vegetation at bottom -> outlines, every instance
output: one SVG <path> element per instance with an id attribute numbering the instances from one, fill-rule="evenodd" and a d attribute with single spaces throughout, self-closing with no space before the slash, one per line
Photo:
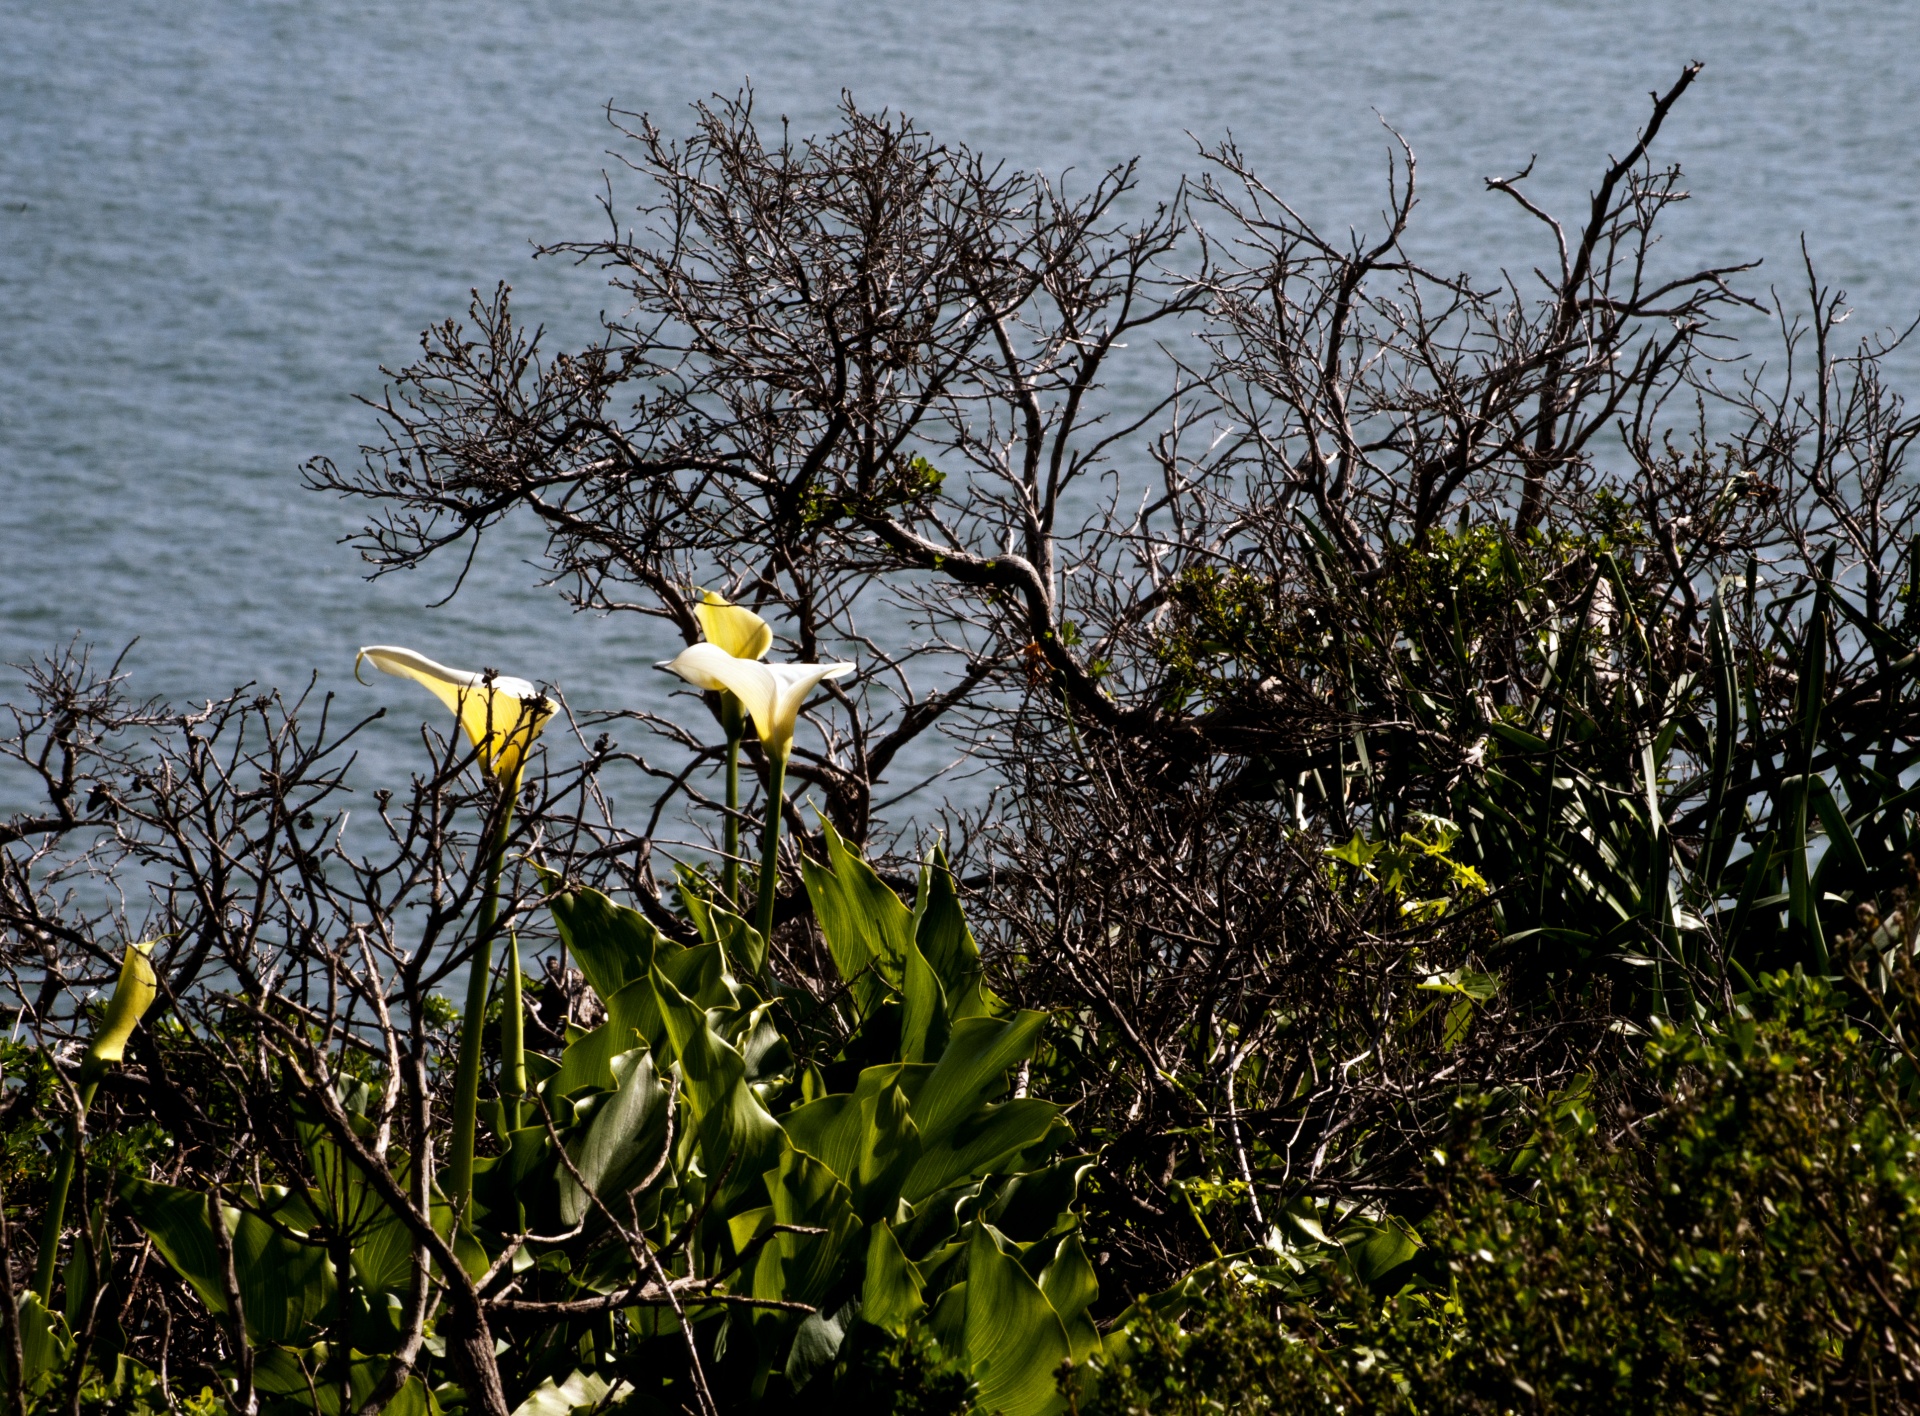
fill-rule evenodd
<path id="1" fill-rule="evenodd" d="M 1897 333 L 1842 342 L 1849 308 L 1806 264 L 1802 293 L 1748 294 L 1749 268 L 1689 264 L 1660 239 L 1685 186 L 1652 157 L 1688 67 L 1564 223 L 1516 175 L 1487 185 L 1540 240 L 1504 274 L 1440 274 L 1419 254 L 1414 154 L 1397 146 L 1382 227 L 1336 240 L 1310 228 L 1227 142 L 1165 203 L 1142 203 L 1129 165 L 1077 185 L 1017 171 L 854 103 L 817 139 L 756 118 L 751 93 L 697 107 L 686 138 L 614 111 L 639 203 L 601 239 L 555 249 L 612 278 L 621 310 L 585 348 L 550 351 L 500 291 L 432 331 L 380 400 L 358 464 L 309 463 L 309 484 L 362 506 L 370 570 L 462 573 L 505 522 L 545 535 L 542 583 L 647 632 L 673 655 L 606 703 L 573 702 L 532 663 L 458 670 L 401 645 L 362 647 L 341 693 L 210 689 L 186 705 L 139 698 L 124 668 L 74 644 L 30 665 L 0 744 L 0 1416 L 95 1411 L 286 1416 L 841 1413 L 1920 1411 L 1920 872 L 1920 505 Z M 406 781 L 362 751 L 385 714 L 420 729 Z"/>
<path id="2" fill-rule="evenodd" d="M 1462 1101 L 1453 1138 L 1432 1157 L 1433 1209 L 1409 1226 L 1417 1245 L 1392 1269 L 1317 1246 L 1203 1272 L 1174 1293 L 1145 1300 L 1093 1362 L 1067 1377 L 1073 1408 L 1087 1416 L 1216 1412 L 1648 1412 L 1908 1410 L 1920 1399 L 1920 1164 L 1912 1050 L 1886 1051 L 1848 1017 L 1846 991 L 1799 974 L 1770 974 L 1730 1018 L 1703 1030 L 1662 1029 L 1646 1046 L 1652 1093 L 1633 1144 L 1602 1144 L 1590 1096 Z M 1910 1030 L 1920 983 L 1910 966 L 1899 982 L 1898 1010 Z"/>

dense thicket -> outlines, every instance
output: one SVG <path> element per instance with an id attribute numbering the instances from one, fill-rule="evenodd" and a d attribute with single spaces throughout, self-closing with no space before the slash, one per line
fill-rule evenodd
<path id="1" fill-rule="evenodd" d="M 1542 238 L 1508 273 L 1446 274 L 1417 258 L 1413 154 L 1398 149 L 1381 228 L 1336 240 L 1313 230 L 1226 145 L 1142 221 L 1131 167 L 1072 192 L 852 106 L 817 140 L 757 122 L 747 98 L 700 108 L 686 140 L 617 113 L 642 203 L 599 238 L 549 251 L 607 272 L 623 312 L 589 348 L 549 354 L 499 290 L 397 372 L 359 465 L 310 464 L 314 486 L 362 500 L 375 572 L 470 556 L 510 516 L 545 529 L 552 579 L 582 608 L 654 617 L 694 644 L 707 589 L 764 614 L 783 657 L 857 663 L 813 708 L 786 772 L 822 813 L 788 810 L 770 935 L 731 914 L 716 856 L 666 849 L 689 822 L 720 844 L 728 700 L 563 717 L 510 790 L 458 739 L 430 735 L 431 769 L 372 793 L 384 840 L 342 835 L 353 733 L 327 704 L 242 694 L 187 711 L 125 700 L 119 678 L 70 653 L 34 667 L 7 756 L 47 803 L 1 829 L 0 923 L 22 1024 L 6 1056 L 6 1251 L 17 1293 L 84 1073 L 85 1001 L 135 938 L 153 940 L 159 1002 L 86 1113 L 58 1400 L 193 1400 L 562 1408 L 620 1397 L 703 1410 L 777 1400 L 1042 1410 L 1059 1399 L 1041 1357 L 1093 1361 L 1098 1320 L 1137 1375 L 1083 1388 L 1088 1400 L 1174 1410 L 1218 1394 L 1180 1374 L 1227 1338 L 1229 1384 L 1320 1393 L 1306 1367 L 1430 1409 L 1598 1403 L 1584 1351 L 1686 1399 L 1910 1401 L 1912 1347 L 1865 1345 L 1874 1284 L 1911 1281 L 1912 1070 L 1902 999 L 1920 587 L 1920 496 L 1905 460 L 1920 424 L 1881 377 L 1893 340 L 1841 343 L 1845 299 L 1817 282 L 1766 303 L 1658 241 L 1681 175 L 1651 155 L 1687 69 L 1570 223 L 1537 205 L 1522 174 L 1488 183 Z M 456 1223 L 431 1179 L 460 1044 L 443 988 L 507 939 L 552 972 L 500 983 L 480 1181 Z M 250 1331 L 223 1227 L 201 1218 L 207 1265 L 148 1243 L 179 1196 L 214 1196 L 258 1244 L 291 1243 L 329 1304 Z M 990 794 L 946 821 L 952 874 L 906 826 L 932 792 L 908 767 L 954 757 Z M 1828 1172 L 1877 1217 L 1760 1224 L 1772 1178 Z M 1684 1178 L 1705 1211 L 1629 1237 L 1588 1220 Z M 1712 1226 L 1733 1296 L 1662 1285 L 1686 1224 Z M 1748 1015 L 1810 1009 L 1783 1066 L 1748 1087 Z M 1759 1129 L 1730 1171 L 1704 1143 L 1765 1103 L 1807 1123 Z M 1191 1339 L 1132 1299 L 1213 1287 Z M 1824 1253 L 1825 1289 L 1764 1258 L 1767 1232 Z M 749 736 L 741 825 L 766 816 L 772 757 Z M 1746 350 L 1718 322 L 1736 304 L 1774 317 L 1778 341 Z M 1750 1362 L 1727 1357 L 1732 1309 L 1769 1313 Z M 1878 1133 L 1887 1164 L 1871 1185 L 1834 1136 Z M 1607 1325 L 1650 1305 L 1668 1317 L 1629 1353 Z M 920 1077 L 967 1066 L 966 1102 L 925 1103 Z M 576 1173 L 598 1117 L 625 1116 L 598 1173 Z M 1434 1266 L 1498 1229 L 1497 1272 Z M 390 1218 L 404 1231 L 376 1276 L 354 1246 Z M 809 1124 L 830 1111 L 868 1118 L 844 1154 Z M 1580 1132 L 1533 1141 L 1510 1119 L 1544 1107 Z M 1269 1301 L 1275 1264 L 1333 1277 Z M 1720 1360 L 1729 1385 L 1658 1375 Z M 1027 1347 L 984 1327 L 989 1291 Z M 568 924 L 577 900 L 605 901 L 601 924 Z"/>

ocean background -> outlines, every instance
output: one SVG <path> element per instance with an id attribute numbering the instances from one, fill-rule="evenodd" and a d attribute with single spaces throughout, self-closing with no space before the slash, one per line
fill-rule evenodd
<path id="1" fill-rule="evenodd" d="M 1629 145 L 1656 89 L 1697 58 L 1707 69 L 1671 119 L 1655 156 L 1683 161 L 1694 198 L 1666 228 L 1675 256 L 1694 266 L 1762 258 L 1746 288 L 1799 288 L 1802 236 L 1825 279 L 1851 293 L 1859 328 L 1904 324 L 1920 312 L 1915 163 L 1920 129 L 1920 7 L 1886 0 L 1360 3 L 1024 3 L 701 3 L 182 0 L 48 5 L 0 0 L 0 661 L 19 662 L 78 636 L 109 656 L 130 641 L 134 690 L 191 703 L 245 682 L 339 691 L 347 708 L 394 710 L 368 739 L 356 777 L 368 785 L 405 781 L 431 701 L 395 680 L 353 683 L 354 647 L 380 641 L 558 683 L 577 709 L 667 706 L 667 682 L 646 666 L 670 649 L 643 620 L 576 616 L 539 581 L 537 537 L 492 538 L 464 591 L 441 609 L 455 564 L 370 583 L 349 547 L 357 510 L 301 489 L 298 465 L 320 453 L 347 464 L 375 425 L 354 395 L 375 395 L 429 323 L 463 313 L 469 290 L 510 281 L 521 318 L 545 321 L 554 347 L 586 341 L 613 297 L 596 271 L 529 259 L 534 244 L 595 235 L 603 171 L 630 207 L 643 191 L 609 156 L 608 102 L 684 132 L 691 102 L 753 82 L 760 113 L 823 131 L 844 91 L 1021 167 L 1088 174 L 1138 154 L 1141 211 L 1196 168 L 1195 142 L 1233 134 L 1273 187 L 1330 229 L 1378 222 L 1391 123 L 1420 155 L 1423 195 L 1412 244 L 1432 265 L 1520 275 L 1549 257 L 1538 228 L 1481 182 L 1537 159 L 1533 195 L 1575 220 L 1609 153 Z M 1901 376 L 1920 388 L 1920 361 L 1902 356 Z M 938 765 L 935 743 L 899 771 Z"/>

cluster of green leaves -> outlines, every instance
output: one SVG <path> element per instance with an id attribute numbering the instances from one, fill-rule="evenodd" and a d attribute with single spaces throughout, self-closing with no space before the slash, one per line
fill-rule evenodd
<path id="1" fill-rule="evenodd" d="M 1798 974 L 1771 975 L 1729 1018 L 1706 1030 L 1663 1029 L 1648 1046 L 1659 1106 L 1621 1142 L 1608 1145 L 1583 1096 L 1521 1111 L 1488 1096 L 1461 1105 L 1455 1142 L 1434 1158 L 1440 1204 L 1418 1224 L 1419 1253 L 1396 1270 L 1323 1264 L 1312 1288 L 1268 1264 L 1231 1267 L 1202 1294 L 1195 1284 L 1139 1311 L 1069 1383 L 1083 1416 L 1159 1413 L 1404 1412 L 1596 1412 L 1908 1410 L 1920 1396 L 1920 1072 L 1900 1037 L 1920 1000 L 1908 965 L 1903 1007 L 1887 1011 L 1850 999 L 1881 1026 L 1864 1027 L 1835 986 Z"/>
<path id="2" fill-rule="evenodd" d="M 1589 529 L 1517 533 L 1497 522 L 1428 530 L 1417 542 L 1391 547 L 1377 578 L 1363 588 L 1342 577 L 1333 548 L 1310 522 L 1300 525 L 1322 582 L 1284 587 L 1247 569 L 1190 568 L 1169 593 L 1175 610 L 1158 648 L 1182 694 L 1247 714 L 1328 705 L 1351 723 L 1268 772 L 1268 789 L 1320 813 L 1348 841 L 1339 857 L 1358 870 L 1368 843 L 1397 841 L 1436 818 L 1460 824 L 1446 854 L 1490 884 L 1495 929 L 1532 986 L 1605 983 L 1629 1013 L 1688 1013 L 1697 998 L 1749 987 L 1758 972 L 1796 967 L 1831 973 L 1831 938 L 1851 924 L 1851 911 L 1903 878 L 1920 751 L 1870 707 L 1908 695 L 1920 666 L 1906 627 L 1877 618 L 1875 593 L 1838 582 L 1831 553 L 1796 582 L 1762 594 L 1753 572 L 1686 608 L 1645 567 L 1645 535 L 1625 505 L 1602 495 Z M 1829 670 L 1849 660 L 1852 688 L 1836 697 Z"/>
<path id="3" fill-rule="evenodd" d="M 1336 882 L 1350 887 L 1361 882 L 1394 900 L 1403 918 L 1416 924 L 1435 921 L 1463 902 L 1486 896 L 1490 887 L 1478 870 L 1456 858 L 1454 851 L 1460 835 L 1457 825 L 1436 817 L 1424 817 L 1394 840 L 1368 840 L 1357 830 L 1346 843 L 1327 848 L 1327 854 L 1337 865 Z"/>
<path id="4" fill-rule="evenodd" d="M 943 858 L 928 858 L 912 905 L 898 898 L 828 826 L 826 862 L 805 862 L 805 883 L 844 992 L 825 1002 L 768 978 L 764 939 L 688 877 L 683 900 L 700 942 L 681 945 L 608 896 L 554 881 L 549 908 L 571 954 L 607 1007 L 604 1023 L 572 1034 L 558 1057 L 528 1056 L 531 1090 L 525 1107 L 491 1106 L 496 1153 L 477 1166 L 473 1213 L 459 1216 L 435 1193 L 432 1221 L 474 1278 L 509 1263 L 519 1304 L 577 1304 L 622 1294 L 628 1301 L 599 1311 L 502 1314 L 502 1373 L 511 1402 L 532 1415 L 617 1400 L 666 1411 L 687 1405 L 689 1336 L 722 1407 L 778 1400 L 932 1412 L 968 1406 L 1027 1416 L 1057 1408 L 1054 1372 L 1098 1345 L 1089 1311 L 1099 1288 L 1078 1234 L 1077 1189 L 1087 1166 L 1056 1103 L 1008 1094 L 1010 1073 L 1034 1054 L 1046 1016 L 1009 1008 L 989 988 Z M 255 1389 L 264 1414 L 354 1410 L 375 1392 L 404 1341 L 415 1238 L 355 1154 L 315 1118 L 298 1125 L 305 1165 L 263 1186 L 219 1194 L 127 1176 L 117 1199 L 211 1317 L 232 1325 L 223 1247 L 230 1252 Z M 384 1409 L 405 1416 L 463 1404 L 429 1332 L 428 1354 Z M 374 1150 L 379 1079 L 345 1079 L 337 1094 L 364 1153 Z M 789 1039 L 817 1040 L 822 1008 L 849 1010 L 838 1049 L 806 1057 Z M 393 1147 L 381 1159 L 400 1193 L 413 1193 L 413 1158 Z M 33 1362 L 36 1373 L 59 1367 L 56 1318 Z"/>

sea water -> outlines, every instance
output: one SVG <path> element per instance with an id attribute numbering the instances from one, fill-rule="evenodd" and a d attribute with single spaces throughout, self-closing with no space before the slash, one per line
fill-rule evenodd
<path id="1" fill-rule="evenodd" d="M 1277 191 L 1329 230 L 1378 229 L 1392 125 L 1419 154 L 1422 192 L 1413 245 L 1433 266 L 1520 277 L 1552 257 L 1540 230 L 1482 182 L 1536 162 L 1533 193 L 1576 220 L 1593 181 L 1690 59 L 1707 69 L 1671 119 L 1656 155 L 1684 162 L 1694 199 L 1668 224 L 1669 247 L 1694 267 L 1763 258 L 1745 288 L 1797 290 L 1802 234 L 1825 279 L 1851 292 L 1860 328 L 1904 323 L 1920 310 L 1914 166 L 1920 118 L 1920 7 L 1892 2 L 1457 0 L 1421 5 L 1325 0 L 970 4 L 425 0 L 394 6 L 361 0 L 0 3 L 0 660 L 18 661 L 78 637 L 109 656 L 128 643 L 133 689 L 189 703 L 249 682 L 341 694 L 340 711 L 393 710 L 367 739 L 356 781 L 399 786 L 419 760 L 418 724 L 439 710 L 410 685 L 352 681 L 354 647 L 383 641 L 559 684 L 577 710 L 668 707 L 670 683 L 647 666 L 674 647 L 654 622 L 575 615 L 541 580 L 539 537 L 513 529 L 488 541 L 465 589 L 443 608 L 453 563 L 371 582 L 347 546 L 359 509 L 301 490 L 298 465 L 317 454 L 348 464 L 376 425 L 356 396 L 376 396 L 427 324 L 462 313 L 469 291 L 511 281 L 521 317 L 548 325 L 551 347 L 586 341 L 617 297 L 594 270 L 529 259 L 534 244 L 596 235 L 604 172 L 628 209 L 645 193 L 612 156 L 609 102 L 685 132 L 691 102 L 753 82 L 761 115 L 825 130 L 842 95 L 912 114 L 937 136 L 1083 184 L 1112 162 L 1142 158 L 1135 213 L 1170 195 L 1202 143 L 1232 135 Z M 932 742 L 900 763 L 901 782 L 943 760 Z"/>

